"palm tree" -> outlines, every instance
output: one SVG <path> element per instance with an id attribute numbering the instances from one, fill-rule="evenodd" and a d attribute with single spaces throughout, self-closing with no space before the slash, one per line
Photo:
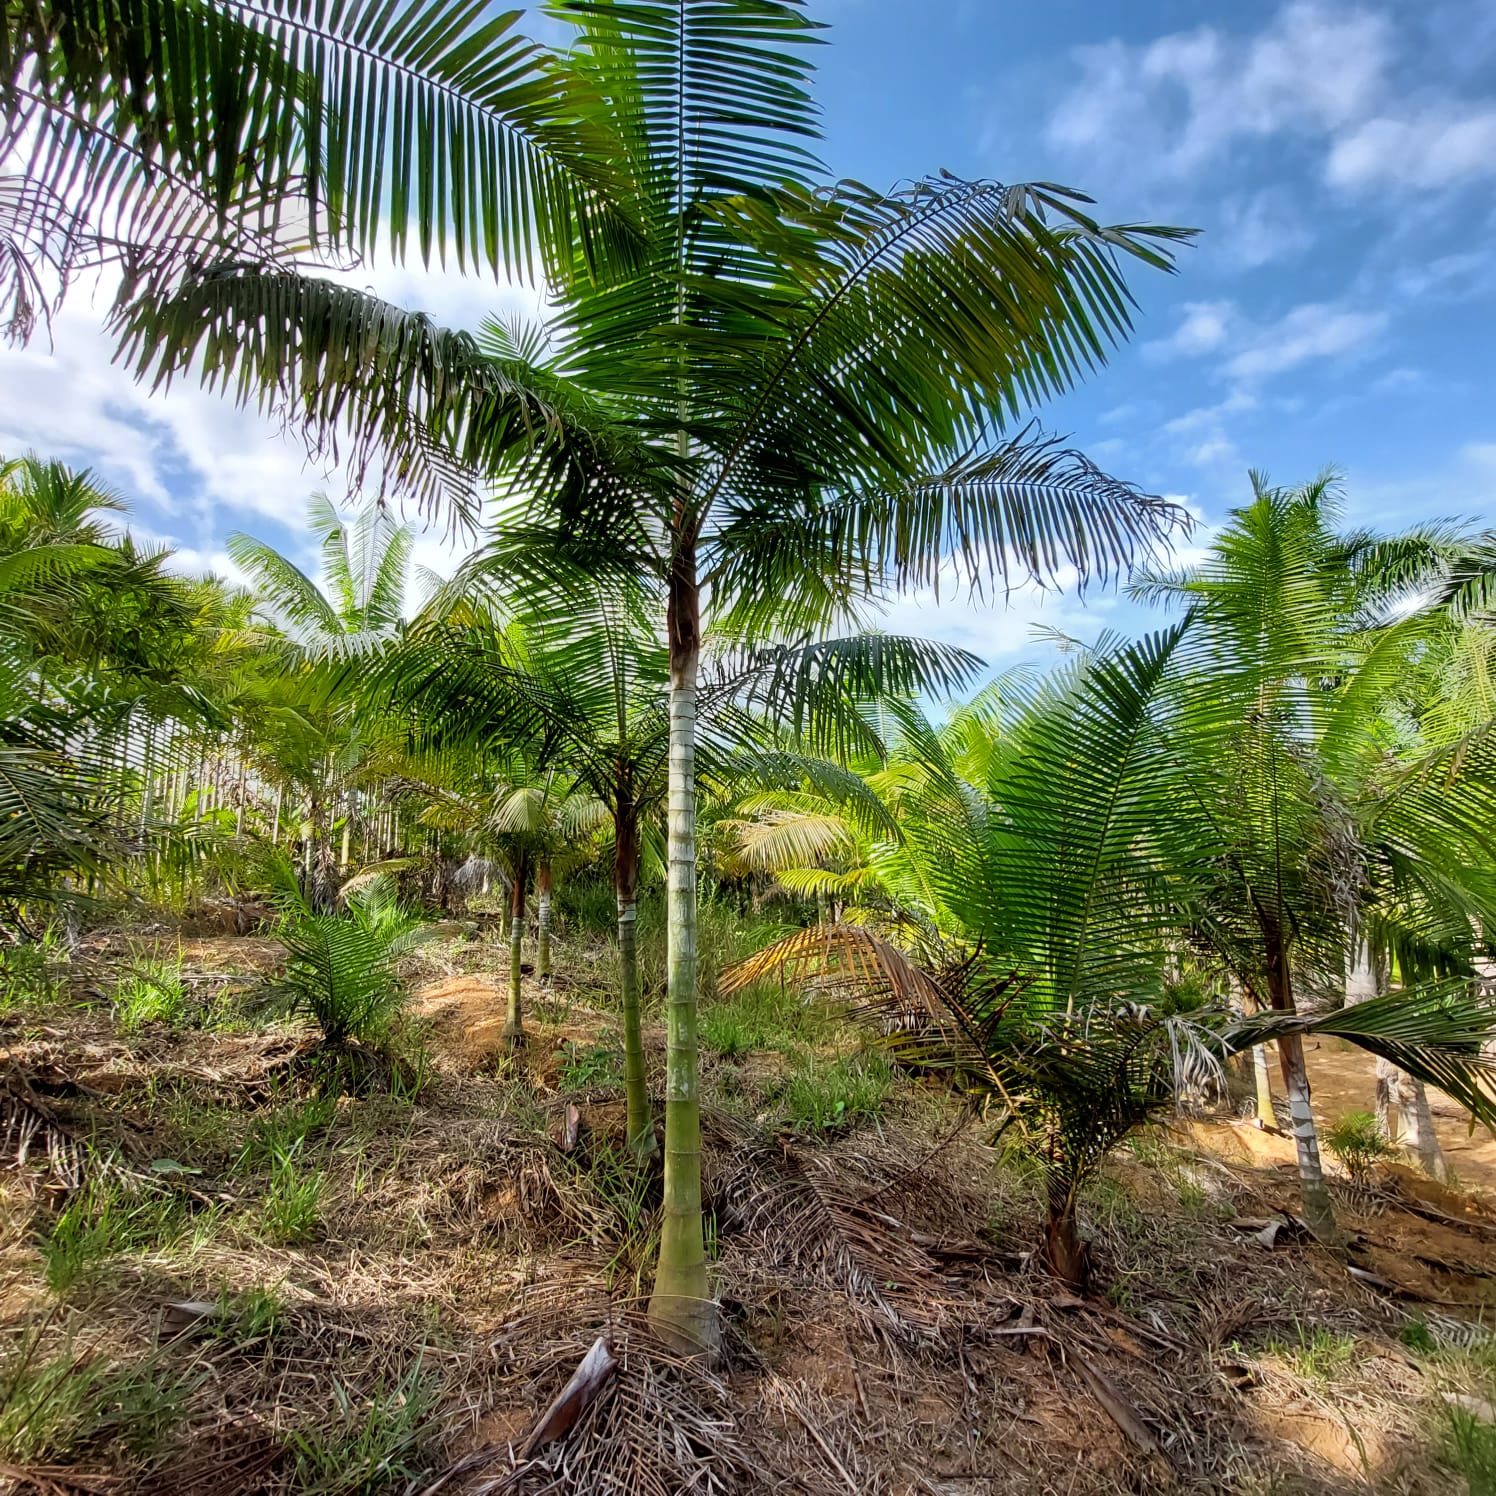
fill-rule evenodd
<path id="1" fill-rule="evenodd" d="M 1283 1008 L 1247 1018 L 1213 1002 L 1177 1012 L 1171 983 L 1181 955 L 1209 939 L 1222 873 L 1219 807 L 1202 803 L 1178 719 L 1175 671 L 1191 666 L 1192 619 L 1156 636 L 1089 654 L 1055 675 L 1007 715 L 981 787 L 934 775 L 923 815 L 904 818 L 905 836 L 944 908 L 960 920 L 961 939 L 908 951 L 857 925 L 803 932 L 761 953 L 731 975 L 740 984 L 784 966 L 830 978 L 890 1006 L 897 1049 L 911 1059 L 952 1066 L 1002 1123 L 1025 1136 L 1044 1162 L 1049 1185 L 1043 1257 L 1058 1277 L 1084 1287 L 1089 1263 L 1075 1221 L 1078 1191 L 1111 1150 L 1148 1116 L 1181 1096 L 1197 1101 L 1220 1085 L 1222 1059 L 1255 1045 L 1321 1032 L 1337 1034 L 1452 1092 L 1481 1119 L 1496 1117 L 1496 1066 L 1482 1052 L 1496 1025 L 1496 1006 L 1461 983 L 1433 980 L 1364 1003 L 1308 1014 Z"/>
<path id="2" fill-rule="evenodd" d="M 1139 583 L 1142 595 L 1185 601 L 1193 618 L 1190 659 L 1175 682 L 1182 727 L 1178 740 L 1190 791 L 1210 822 L 1219 852 L 1200 927 L 1257 1005 L 1281 1014 L 1295 1013 L 1300 992 L 1343 995 L 1348 954 L 1359 939 L 1376 959 L 1398 962 L 1410 992 L 1427 980 L 1470 972 L 1477 928 L 1492 908 L 1489 818 L 1480 803 L 1489 766 L 1478 750 L 1458 759 L 1447 752 L 1399 763 L 1389 722 L 1400 677 L 1435 623 L 1428 610 L 1392 611 L 1447 567 L 1452 537 L 1437 528 L 1388 539 L 1334 531 L 1339 495 L 1328 476 L 1297 490 L 1273 489 L 1255 474 L 1253 502 L 1235 512 L 1203 562 L 1183 574 Z M 1328 1240 L 1337 1232 L 1323 1177 L 1301 1040 L 1290 1027 L 1278 1044 L 1309 1225 Z"/>
<path id="3" fill-rule="evenodd" d="M 1111 577 L 1169 533 L 1182 516 L 1016 423 L 1020 410 L 1076 384 L 1130 328 L 1124 260 L 1165 270 L 1182 231 L 1138 225 L 1101 227 L 1068 190 L 933 177 L 887 195 L 850 183 L 824 189 L 809 147 L 817 132 L 808 63 L 816 28 L 795 0 L 556 1 L 552 13 L 576 29 L 566 66 L 618 129 L 624 216 L 640 235 L 605 244 L 578 233 L 571 261 L 552 274 L 552 358 L 513 338 L 483 346 L 356 292 L 288 272 L 233 266 L 143 295 L 123 323 L 127 345 L 159 380 L 202 360 L 204 378 L 249 394 L 270 388 L 311 433 L 346 432 L 355 469 L 376 449 L 421 497 L 464 501 L 461 467 L 505 474 L 528 499 L 518 536 L 587 570 L 643 574 L 665 592 L 670 656 L 668 1062 L 664 1225 L 652 1309 L 657 1324 L 681 1340 L 711 1345 L 717 1336 L 702 1236 L 695 1019 L 695 727 L 703 631 L 701 597 L 743 637 L 818 627 L 886 587 L 935 584 L 949 561 L 974 585 L 1077 568 L 1084 577 Z"/>
<path id="4" fill-rule="evenodd" d="M 522 13 L 498 14 L 466 0 L 359 0 L 329 7 L 317 0 L 238 0 L 230 6 L 195 0 L 32 0 L 7 9 L 0 53 L 0 302 L 11 337 L 25 339 L 78 268 L 111 260 L 125 271 L 119 311 L 146 286 L 159 295 L 184 275 L 209 274 L 234 263 L 289 266 L 305 251 L 349 259 L 383 248 L 402 258 L 413 238 L 423 262 L 435 255 L 499 275 L 530 272 L 560 245 L 583 249 L 636 236 L 606 201 L 615 175 L 598 114 L 585 108 L 577 78 L 516 29 Z"/>
<path id="5" fill-rule="evenodd" d="M 559 586 L 530 587 L 517 604 L 507 595 L 513 557 L 502 543 L 473 558 L 433 602 L 412 635 L 385 661 L 381 684 L 418 719 L 420 733 L 431 741 L 507 752 L 527 737 L 536 765 L 555 763 L 605 809 L 612 822 L 629 1147 L 642 1156 L 656 1147 L 645 1077 L 637 952 L 638 891 L 643 840 L 667 798 L 669 735 L 667 649 L 651 624 L 651 593 L 627 580 L 617 587 L 572 574 Z M 753 650 L 713 649 L 698 715 L 706 783 L 725 789 L 742 781 L 806 783 L 826 804 L 889 828 L 892 823 L 857 778 L 815 754 L 881 746 L 861 710 L 869 701 L 920 690 L 949 691 L 968 681 L 978 662 L 960 650 L 883 635 Z M 768 726 L 777 718 L 788 725 L 787 741 Z"/>
<path id="6" fill-rule="evenodd" d="M 309 501 L 309 525 L 322 555 L 321 586 L 268 544 L 239 533 L 229 536 L 228 552 L 258 587 L 260 610 L 277 631 L 266 647 L 285 667 L 276 682 L 271 735 L 277 745 L 271 772 L 302 790 L 307 810 L 304 878 L 315 907 L 329 909 L 336 900 L 335 857 L 330 822 L 335 802 L 340 801 L 344 820 L 343 872 L 348 872 L 357 773 L 375 757 L 377 721 L 361 706 L 362 673 L 357 667 L 400 635 L 414 534 L 410 526 L 398 523 L 381 503 L 368 504 L 347 524 L 324 494 Z"/>

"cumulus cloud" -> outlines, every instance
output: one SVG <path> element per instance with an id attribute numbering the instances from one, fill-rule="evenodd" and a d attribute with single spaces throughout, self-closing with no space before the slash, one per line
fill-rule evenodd
<path id="1" fill-rule="evenodd" d="M 1048 124 L 1049 139 L 1059 147 L 1092 155 L 1098 152 L 1137 175 L 1190 177 L 1239 140 L 1291 131 L 1323 134 L 1364 118 L 1380 97 L 1395 39 L 1386 18 L 1360 10 L 1297 2 L 1284 7 L 1255 36 L 1234 36 L 1211 24 L 1135 46 L 1116 39 L 1076 51 L 1082 79 L 1063 98 Z"/>
<path id="2" fill-rule="evenodd" d="M 1185 302 L 1179 326 L 1166 338 L 1143 345 L 1144 355 L 1156 359 L 1198 356 L 1212 351 L 1225 343 L 1236 320 L 1235 306 L 1229 301 Z"/>
<path id="3" fill-rule="evenodd" d="M 1138 44 L 1115 39 L 1074 52 L 1079 79 L 1062 97 L 1048 123 L 1048 138 L 1056 147 L 1135 180 L 1180 181 L 1196 177 L 1245 143 L 1289 136 L 1311 142 L 1323 150 L 1322 169 L 1326 182 L 1347 192 L 1396 187 L 1434 190 L 1496 173 L 1496 101 L 1489 96 L 1463 100 L 1447 90 L 1401 99 L 1400 57 L 1409 42 L 1385 14 L 1351 5 L 1296 0 L 1273 13 L 1258 32 L 1240 35 L 1212 23 Z M 1300 216 L 1288 211 L 1279 187 L 1228 202 L 1224 212 L 1224 252 L 1245 267 L 1301 250 L 1313 238 Z"/>

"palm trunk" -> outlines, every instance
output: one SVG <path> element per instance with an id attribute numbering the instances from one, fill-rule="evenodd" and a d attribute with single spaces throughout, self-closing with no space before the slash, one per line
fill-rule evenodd
<path id="1" fill-rule="evenodd" d="M 1316 1238 L 1337 1245 L 1342 1239 L 1324 1175 L 1311 1103 L 1311 1095 L 1301 1036 L 1295 1034 L 1283 1036 L 1276 1042 L 1287 1096 L 1290 1126 L 1296 1150 L 1305 1222 Z M 1295 1012 L 1288 954 L 1277 931 L 1270 927 L 1264 929 L 1268 972 L 1268 986 L 1274 1010 Z"/>
<path id="2" fill-rule="evenodd" d="M 536 877 L 537 913 L 538 919 L 536 976 L 543 986 L 550 986 L 552 971 L 551 934 L 550 928 L 552 895 L 552 867 L 548 858 L 538 865 Z"/>
<path id="3" fill-rule="evenodd" d="M 660 1249 L 649 1315 L 656 1329 L 680 1346 L 697 1351 L 714 1351 L 720 1342 L 716 1306 L 710 1296 L 703 1232 L 697 1010 L 697 895 L 694 756 L 701 623 L 693 535 L 678 533 L 670 578 L 668 621 L 670 660 L 668 800 L 667 1012 L 664 1169 Z"/>
<path id="4" fill-rule="evenodd" d="M 1266 1045 L 1255 1045 L 1252 1051 L 1252 1060 L 1256 1093 L 1256 1104 L 1258 1121 L 1263 1127 L 1276 1128 L 1278 1124 L 1271 1088 L 1271 1078 Z"/>
<path id="5" fill-rule="evenodd" d="M 1404 1072 L 1398 1072 L 1400 1083 L 1400 1100 L 1405 1129 L 1403 1145 L 1423 1172 L 1442 1183 L 1448 1183 L 1449 1170 L 1434 1128 L 1425 1086 L 1422 1081 Z"/>
<path id="6" fill-rule="evenodd" d="M 511 1048 L 521 1047 L 525 1040 L 522 1003 L 522 947 L 525 911 L 525 885 L 528 870 L 523 857 L 516 862 L 512 887 L 510 941 L 510 979 L 507 1014 L 503 1032 L 505 1038 Z"/>
<path id="7" fill-rule="evenodd" d="M 642 1043 L 642 1025 L 637 953 L 637 913 L 638 829 L 633 806 L 628 804 L 617 811 L 615 842 L 615 883 L 621 975 L 621 999 L 624 1034 L 624 1073 L 627 1109 L 626 1132 L 628 1148 L 641 1159 L 655 1152 L 657 1147 L 649 1101 Z"/>
<path id="8" fill-rule="evenodd" d="M 1082 1292 L 1087 1288 L 1089 1277 L 1089 1259 L 1086 1247 L 1079 1234 L 1075 1208 L 1075 1195 L 1061 1180 L 1052 1178 L 1049 1182 L 1043 1256 L 1045 1265 L 1052 1274 L 1067 1286 Z"/>

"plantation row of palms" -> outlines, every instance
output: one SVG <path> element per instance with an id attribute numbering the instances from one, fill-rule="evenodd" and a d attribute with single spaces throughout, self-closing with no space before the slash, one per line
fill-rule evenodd
<path id="1" fill-rule="evenodd" d="M 953 1076 L 1001 1128 L 1015 1127 L 1046 1161 L 1051 1186 L 1046 1261 L 1071 1283 L 1087 1281 L 1077 1193 L 1112 1148 L 1160 1107 L 1220 1101 L 1231 1055 L 1276 1043 L 1310 1228 L 1332 1242 L 1338 1233 L 1320 1161 L 1301 1038 L 1333 1033 L 1374 1052 L 1417 1106 L 1428 1081 L 1489 1121 L 1492 1009 L 1475 982 L 1496 893 L 1488 710 L 1474 684 L 1487 678 L 1486 558 L 1479 538 L 1446 528 L 1388 538 L 1337 531 L 1335 492 L 1324 480 L 1298 492 L 1259 488 L 1192 570 L 1137 579 L 1135 593 L 1170 604 L 1176 621 L 1139 641 L 1104 639 L 1048 672 L 1006 675 L 935 721 L 936 703 L 973 679 L 976 662 L 952 649 L 878 634 L 753 649 L 708 637 L 697 730 L 709 882 L 773 881 L 808 925 L 729 973 L 737 986 L 780 974 L 870 1006 L 897 1059 Z M 10 673 L 7 928 L 21 938 L 95 894 L 188 900 L 212 890 L 263 896 L 283 907 L 293 987 L 334 1046 L 375 1039 L 395 1000 L 388 961 L 414 929 L 395 899 L 432 903 L 485 877 L 507 889 L 512 953 L 506 1037 L 521 1044 L 526 896 L 538 896 L 536 978 L 549 979 L 549 896 L 557 876 L 610 881 L 616 902 L 628 1140 L 641 1159 L 658 1146 L 646 1071 L 636 933 L 640 881 L 665 877 L 669 659 L 643 588 L 581 576 L 515 583 L 505 542 L 476 554 L 408 620 L 402 617 L 412 533 L 376 506 L 347 523 L 321 498 L 310 513 L 324 562 L 320 584 L 267 546 L 238 535 L 231 546 L 255 590 L 178 580 L 97 520 L 114 499 L 61 466 L 28 459 L 9 468 L 2 508 L 15 548 L 5 635 Z M 171 618 L 172 636 L 154 659 L 116 660 L 92 620 L 100 608 Z M 1397 978 L 1394 992 L 1347 1005 L 1347 976 L 1358 964 Z"/>
<path id="2" fill-rule="evenodd" d="M 970 678 L 975 662 L 933 647 L 855 635 L 868 604 L 954 569 L 977 589 L 1063 571 L 1104 582 L 1159 554 L 1184 517 L 1026 425 L 1026 412 L 1098 367 L 1131 325 L 1126 269 L 1169 270 L 1181 229 L 1097 222 L 1070 190 L 933 176 L 888 193 L 825 178 L 809 86 L 814 24 L 795 0 L 553 0 L 564 47 L 547 49 L 467 0 L 327 5 L 318 0 L 37 0 L 6 12 L 4 150 L 18 169 L 0 192 L 0 292 L 22 337 L 79 268 L 101 261 L 121 270 L 111 323 L 133 368 L 156 386 L 193 376 L 302 430 L 313 450 L 461 525 L 492 497 L 501 515 L 476 559 L 408 631 L 397 624 L 408 538 L 378 507 L 349 530 L 321 511 L 329 597 L 260 546 L 235 543 L 261 597 L 178 583 L 124 542 L 38 533 L 7 575 L 8 906 L 19 929 L 60 893 L 125 864 L 145 886 L 207 857 L 214 830 L 257 831 L 274 847 L 297 841 L 306 917 L 329 914 L 350 871 L 461 847 L 504 862 L 512 895 L 511 1036 L 521 1033 L 519 947 L 531 880 L 541 901 L 570 841 L 600 822 L 612 832 L 626 1014 L 635 1008 L 629 948 L 641 865 L 660 865 L 669 895 L 663 1228 L 651 1312 L 660 1328 L 697 1345 L 716 1342 L 702 1226 L 697 1042 L 698 815 L 711 797 L 733 797 L 737 857 L 769 867 L 789 844 L 785 885 L 887 920 L 885 949 L 941 959 L 930 990 L 987 1058 L 1020 1021 L 1023 1050 L 1071 1071 L 1118 1073 L 1096 1105 L 1154 1092 L 1153 1070 L 1084 1049 L 1208 958 L 1266 1011 L 1247 1032 L 1279 1039 L 1312 1223 L 1329 1231 L 1298 1047 L 1297 999 L 1336 981 L 1352 946 L 1396 963 L 1402 996 L 1357 1007 L 1361 1039 L 1474 1103 L 1484 1017 L 1468 981 L 1485 915 L 1482 746 L 1479 566 L 1451 535 L 1340 542 L 1320 507 L 1264 497 L 1197 576 L 1154 583 L 1190 604 L 1189 621 L 1144 644 L 1101 648 L 1031 697 L 1003 686 L 937 733 L 912 702 Z M 322 272 L 377 253 L 445 260 L 537 284 L 545 325 L 450 332 Z M 170 659 L 120 659 L 119 606 L 144 610 Z M 1053 1145 L 1071 1172 L 1112 1134 L 1098 1121 Z M 1421 582 L 1453 579 L 1442 605 L 1380 614 Z M 997 1090 L 1057 1107 L 1064 1088 L 1035 1074 L 1017 1095 L 997 1067 Z M 642 1070 L 631 1068 L 632 1134 L 644 1146 Z"/>

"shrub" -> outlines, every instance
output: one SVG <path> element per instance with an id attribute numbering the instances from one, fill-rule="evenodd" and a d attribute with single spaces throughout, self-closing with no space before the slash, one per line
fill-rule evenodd
<path id="1" fill-rule="evenodd" d="M 312 1017 L 330 1045 L 346 1045 L 350 1040 L 372 1045 L 382 1042 L 408 995 L 396 971 L 397 960 L 415 946 L 423 936 L 421 917 L 400 907 L 388 878 L 376 878 L 350 898 L 346 914 L 313 914 L 302 909 L 289 914 L 281 935 L 287 950 L 287 966 L 270 988 L 271 1001 L 290 1014 Z"/>
<path id="2" fill-rule="evenodd" d="M 1396 1151 L 1382 1134 L 1375 1118 L 1370 1112 L 1360 1111 L 1346 1114 L 1323 1132 L 1324 1146 L 1342 1165 L 1353 1180 L 1360 1183 L 1365 1181 L 1377 1163 L 1396 1157 Z"/>

